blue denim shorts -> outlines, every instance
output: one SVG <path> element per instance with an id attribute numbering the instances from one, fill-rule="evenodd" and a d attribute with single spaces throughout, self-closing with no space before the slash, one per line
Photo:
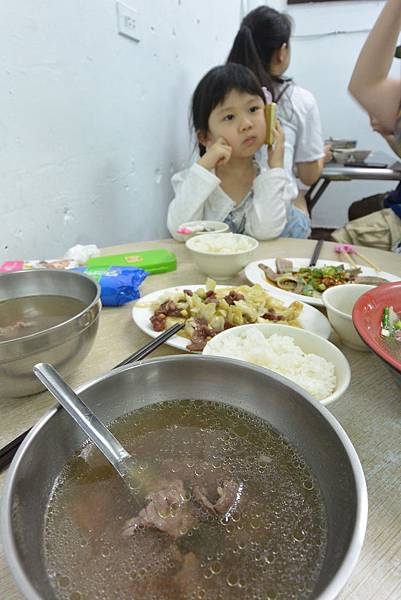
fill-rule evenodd
<path id="1" fill-rule="evenodd" d="M 280 235 L 280 237 L 300 238 L 308 238 L 311 233 L 311 222 L 309 216 L 304 212 L 296 207 L 291 205 L 287 211 L 287 223 Z"/>

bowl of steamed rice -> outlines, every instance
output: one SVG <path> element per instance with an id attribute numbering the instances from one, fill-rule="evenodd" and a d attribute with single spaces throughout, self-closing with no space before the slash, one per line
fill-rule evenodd
<path id="1" fill-rule="evenodd" d="M 315 334 L 305 330 L 291 327 L 287 325 L 261 323 L 240 326 L 221 332 L 208 342 L 203 351 L 204 355 L 224 356 L 241 360 L 267 368 L 288 378 L 304 389 L 315 399 L 326 405 L 340 398 L 349 386 L 351 375 L 349 363 L 341 351 L 329 341 Z"/>
<path id="2" fill-rule="evenodd" d="M 247 235 L 232 233 L 211 233 L 189 238 L 185 244 L 190 252 L 195 263 L 201 272 L 218 280 L 228 279 L 243 269 L 251 260 L 259 244 L 257 240 Z"/>

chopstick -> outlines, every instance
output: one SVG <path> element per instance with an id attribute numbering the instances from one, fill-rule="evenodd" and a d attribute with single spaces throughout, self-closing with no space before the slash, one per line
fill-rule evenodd
<path id="1" fill-rule="evenodd" d="M 320 254 L 321 249 L 324 241 L 323 239 L 319 239 L 316 244 L 310 261 L 309 266 L 315 266 L 317 261 Z"/>
<path id="2" fill-rule="evenodd" d="M 113 367 L 113 370 L 144 358 L 184 327 L 184 323 L 177 323 L 152 340 L 144 346 Z M 25 438 L 31 430 L 31 428 L 21 434 L 5 446 L 0 449 L 0 471 L 9 466 L 17 450 Z"/>
<path id="3" fill-rule="evenodd" d="M 380 269 L 381 268 L 372 261 L 358 251 L 357 250 L 356 255 L 361 259 L 369 266 L 374 270 L 379 273 Z"/>
<path id="4" fill-rule="evenodd" d="M 165 331 L 150 342 L 118 364 L 112 369 L 116 369 L 123 366 L 132 363 L 130 362 L 138 361 L 145 357 L 184 327 L 184 323 L 177 323 Z"/>

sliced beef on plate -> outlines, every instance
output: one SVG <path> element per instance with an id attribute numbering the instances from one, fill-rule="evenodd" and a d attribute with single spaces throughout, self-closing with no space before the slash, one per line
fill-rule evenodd
<path id="1" fill-rule="evenodd" d="M 281 258 L 276 258 L 276 270 L 278 274 L 290 273 L 294 271 L 293 263 L 290 260 Z"/>
<path id="2" fill-rule="evenodd" d="M 388 280 L 385 279 L 377 276 L 368 276 L 360 275 L 355 278 L 354 283 L 372 285 L 380 285 L 383 283 L 388 283 Z"/>
<path id="3" fill-rule="evenodd" d="M 275 282 L 280 278 L 280 274 L 275 272 L 268 266 L 262 263 L 259 263 L 258 266 L 264 273 L 267 279 L 271 281 Z"/>

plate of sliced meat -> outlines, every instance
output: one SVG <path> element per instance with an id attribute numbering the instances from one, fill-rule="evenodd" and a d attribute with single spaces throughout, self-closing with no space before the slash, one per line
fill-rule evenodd
<path id="1" fill-rule="evenodd" d="M 177 322 L 185 322 L 185 327 L 178 334 L 171 337 L 166 344 L 179 349 L 194 352 L 201 352 L 208 341 L 218 333 L 226 329 L 240 325 L 262 322 L 279 323 L 307 329 L 327 339 L 331 331 L 330 325 L 326 317 L 318 310 L 301 302 L 279 297 L 268 293 L 259 285 L 226 286 L 216 285 L 214 281 L 208 280 L 206 285 L 191 285 L 174 287 L 151 293 L 138 300 L 132 311 L 133 320 L 140 329 L 151 337 L 157 337 L 159 333 Z"/>
<path id="2" fill-rule="evenodd" d="M 246 277 L 251 283 L 260 285 L 269 292 L 278 294 L 281 298 L 285 297 L 300 300 L 305 303 L 317 306 L 323 306 L 321 295 L 329 287 L 351 283 L 374 285 L 401 280 L 398 276 L 385 272 L 378 272 L 369 267 L 361 266 L 354 267 L 343 262 L 323 259 L 317 261 L 316 266 L 309 267 L 309 259 L 291 258 L 272 258 L 255 261 L 247 265 L 245 272 Z"/>

